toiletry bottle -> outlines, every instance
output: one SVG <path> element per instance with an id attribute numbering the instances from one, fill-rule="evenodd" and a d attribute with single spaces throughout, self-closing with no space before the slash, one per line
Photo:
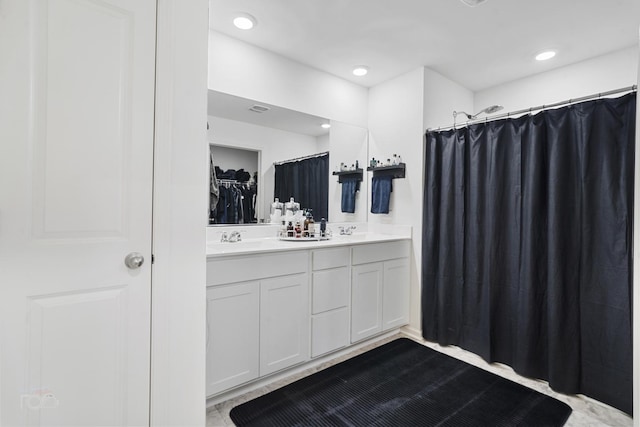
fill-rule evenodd
<path id="1" fill-rule="evenodd" d="M 322 237 L 326 237 L 326 219 L 324 218 L 321 219 L 320 228 L 320 236 Z"/>
<path id="2" fill-rule="evenodd" d="M 359 167 L 358 160 L 356 160 L 355 163 L 355 169 L 356 171 Z"/>
<path id="3" fill-rule="evenodd" d="M 270 215 L 270 221 L 273 223 L 277 223 L 280 219 L 282 215 L 283 211 L 283 205 L 279 200 L 278 198 L 275 198 L 275 201 L 271 204 Z"/>
<path id="4" fill-rule="evenodd" d="M 289 221 L 287 227 L 287 237 L 294 237 L 294 229 L 292 221 Z"/>
<path id="5" fill-rule="evenodd" d="M 307 238 L 310 237 L 309 232 L 309 227 L 310 219 L 309 221 L 310 213 L 307 211 L 305 219 L 303 225 L 303 237 Z"/>
<path id="6" fill-rule="evenodd" d="M 312 214 L 312 210 L 310 208 L 307 215 L 309 216 L 307 218 L 309 222 L 308 223 L 308 237 L 313 238 L 315 238 L 315 222 Z"/>
<path id="7" fill-rule="evenodd" d="M 301 238 L 302 236 L 302 232 L 301 228 L 300 223 L 296 221 L 294 229 L 296 239 L 297 238 Z"/>

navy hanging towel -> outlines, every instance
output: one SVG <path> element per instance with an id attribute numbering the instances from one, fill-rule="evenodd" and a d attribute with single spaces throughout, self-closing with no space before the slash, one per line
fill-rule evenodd
<path id="1" fill-rule="evenodd" d="M 355 213 L 355 208 L 356 194 L 359 189 L 359 181 L 358 177 L 343 177 L 342 180 L 341 210 L 344 213 Z"/>
<path id="2" fill-rule="evenodd" d="M 392 192 L 392 181 L 393 177 L 389 175 L 385 176 L 374 176 L 372 179 L 372 198 L 371 213 L 378 214 L 388 214 L 389 212 L 390 193 Z"/>

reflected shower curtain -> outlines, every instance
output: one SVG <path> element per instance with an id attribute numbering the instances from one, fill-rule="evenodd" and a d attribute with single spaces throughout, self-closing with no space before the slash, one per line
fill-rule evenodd
<path id="1" fill-rule="evenodd" d="M 486 361 L 506 363 L 521 375 L 549 380 L 550 386 L 559 392 L 584 394 L 632 414 L 631 270 L 632 254 L 633 180 L 636 93 L 613 99 L 600 99 L 524 117 L 476 124 L 464 128 L 426 134 L 426 151 L 422 270 L 422 327 L 424 339 L 459 346 L 483 357 Z"/>
<path id="2" fill-rule="evenodd" d="M 314 219 L 318 221 L 322 218 L 328 219 L 329 158 L 329 154 L 325 154 L 320 156 L 275 165 L 275 174 L 274 197 L 283 202 L 289 201 L 290 197 L 294 197 L 296 201 L 300 203 L 300 208 L 309 208 L 313 210 Z"/>

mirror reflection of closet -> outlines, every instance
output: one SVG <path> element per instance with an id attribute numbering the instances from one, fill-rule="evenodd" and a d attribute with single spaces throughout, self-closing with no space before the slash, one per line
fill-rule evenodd
<path id="1" fill-rule="evenodd" d="M 274 164 L 293 159 L 325 152 L 330 152 L 328 200 L 328 219 L 333 222 L 366 222 L 368 209 L 367 205 L 369 194 L 367 179 L 364 179 L 356 196 L 355 213 L 342 213 L 341 208 L 341 186 L 331 172 L 342 162 L 351 165 L 357 160 L 363 168 L 368 158 L 368 130 L 358 126 L 300 112 L 253 100 L 216 91 L 209 90 L 208 104 L 209 142 L 213 145 L 259 152 L 258 197 L 258 205 L 256 209 L 258 223 L 269 222 L 270 205 L 274 200 Z M 323 124 L 330 124 L 330 129 L 322 128 Z"/>
<path id="2" fill-rule="evenodd" d="M 258 182 L 260 174 L 260 152 L 256 150 L 242 149 L 231 147 L 210 144 L 210 163 L 214 166 L 212 178 L 215 182 L 210 190 L 211 196 L 209 211 L 209 225 L 224 224 L 250 224 L 257 223 L 262 216 L 258 195 Z"/>

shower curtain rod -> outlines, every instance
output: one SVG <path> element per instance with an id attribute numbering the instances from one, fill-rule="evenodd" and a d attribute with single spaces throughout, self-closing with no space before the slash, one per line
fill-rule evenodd
<path id="1" fill-rule="evenodd" d="M 329 154 L 329 150 L 324 152 L 318 153 L 287 160 L 276 162 L 274 162 L 274 165 L 281 165 L 287 163 L 304 160 L 323 156 Z"/>
<path id="2" fill-rule="evenodd" d="M 463 122 L 436 128 L 427 128 L 425 132 L 446 130 L 458 127 L 464 127 L 475 123 L 492 121 L 503 118 L 508 118 L 511 116 L 515 116 L 540 110 L 541 111 L 551 108 L 574 103 L 581 102 L 606 96 L 626 92 L 632 92 L 637 90 L 637 85 L 634 85 L 626 87 L 612 90 L 595 94 L 544 105 L 519 110 L 483 118 L 470 120 Z"/>

